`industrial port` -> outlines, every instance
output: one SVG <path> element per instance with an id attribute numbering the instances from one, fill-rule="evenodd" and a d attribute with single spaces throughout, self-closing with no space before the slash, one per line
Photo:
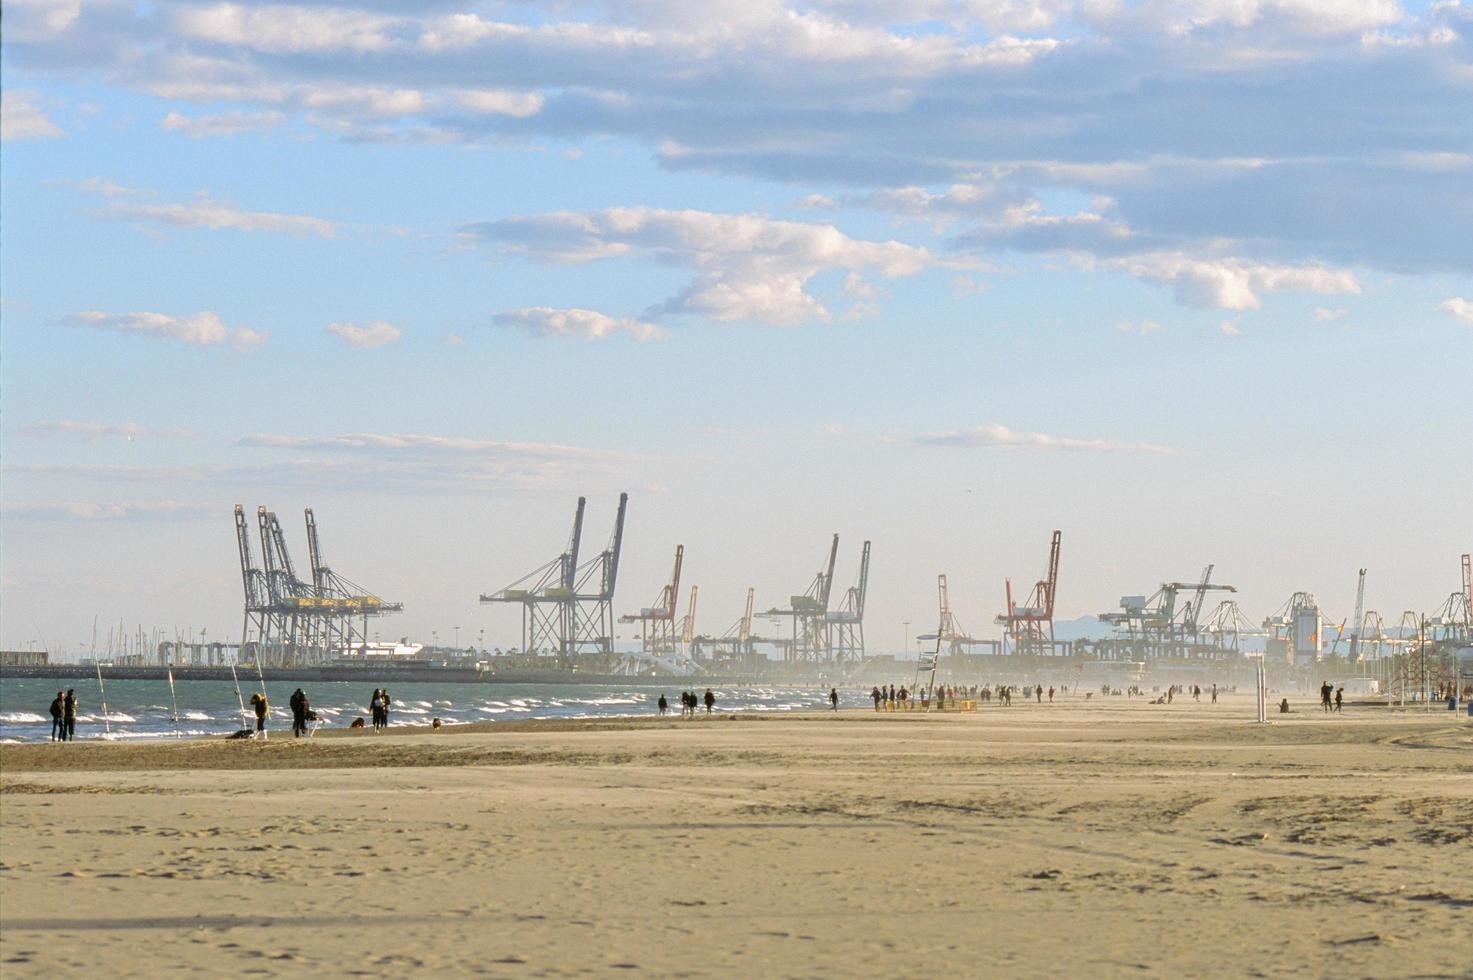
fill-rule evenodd
<path id="1" fill-rule="evenodd" d="M 293 561 L 285 529 L 274 510 L 258 506 L 254 521 L 240 504 L 233 511 L 243 604 L 239 643 L 109 631 L 107 647 L 76 668 L 90 670 L 100 663 L 124 676 L 144 677 L 167 670 L 182 676 L 224 677 L 231 668 L 269 669 L 277 675 L 316 679 L 389 671 L 402 678 L 491 681 L 657 682 L 678 677 L 737 683 L 872 683 L 913 673 L 922 683 L 942 677 L 959 682 L 1033 680 L 1100 687 L 1144 681 L 1247 683 L 1261 662 L 1283 683 L 1305 682 L 1326 672 L 1358 679 L 1363 693 L 1405 699 L 1473 681 L 1473 571 L 1468 553 L 1461 554 L 1457 587 L 1424 610 L 1379 611 L 1366 605 L 1368 569 L 1359 569 L 1354 610 L 1336 619 L 1307 591 L 1297 591 L 1265 617 L 1251 615 L 1238 606 L 1236 586 L 1214 579 L 1215 565 L 1208 563 L 1196 579 L 1163 581 L 1153 591 L 1122 595 L 1116 608 L 1095 615 L 1096 635 L 1062 639 L 1054 631 L 1064 552 L 1062 531 L 1051 532 L 1040 578 L 1022 588 L 1005 578 L 991 636 L 970 633 L 955 614 L 946 573 L 936 575 L 936 609 L 915 619 L 935 626 L 912 637 L 918 648 L 903 657 L 866 648 L 865 620 L 872 541 L 861 542 L 847 587 L 838 588 L 842 538 L 835 532 L 808 584 L 760 612 L 754 587 L 746 590 L 742 616 L 719 632 L 697 629 L 699 585 L 682 581 L 685 547 L 675 543 L 670 574 L 646 606 L 622 606 L 617 590 L 629 495 L 619 495 L 606 547 L 593 554 L 584 550 L 586 498 L 578 497 L 567 542 L 560 553 L 504 587 L 466 597 L 468 602 L 519 608 L 521 642 L 508 649 L 376 640 L 378 621 L 406 608 L 358 585 L 328 565 L 312 508 L 303 511 L 308 563 L 303 573 Z M 10 676 L 65 670 L 41 653 L 8 652 L 0 664 Z M 635 628 L 632 643 L 616 634 L 616 624 Z"/>

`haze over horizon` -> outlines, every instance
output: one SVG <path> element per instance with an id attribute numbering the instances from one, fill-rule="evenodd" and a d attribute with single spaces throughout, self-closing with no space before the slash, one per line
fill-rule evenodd
<path id="1" fill-rule="evenodd" d="M 378 626 L 384 637 L 516 645 L 518 611 L 476 602 L 562 551 L 578 495 L 589 497 L 584 553 L 603 547 L 620 490 L 632 494 L 616 612 L 649 606 L 685 545 L 681 607 L 700 584 L 699 632 L 719 633 L 739 616 L 748 585 L 764 610 L 805 589 L 841 533 L 835 588 L 852 583 L 863 539 L 875 542 L 866 631 L 873 651 L 934 627 L 936 574 L 948 573 L 958 620 L 976 636 L 996 636 L 1005 575 L 1023 592 L 1043 573 L 1050 531 L 1064 532 L 1057 618 L 1096 614 L 1212 564 L 1256 622 L 1300 589 L 1315 592 L 1334 622 L 1351 614 L 1358 568 L 1368 568 L 1367 608 L 1431 611 L 1458 587 L 1458 556 L 1473 548 L 1473 4 L 1376 0 L 975 0 L 527 3 L 372 0 L 275 4 L 13 0 L 5 5 L 0 243 L 0 647 L 76 653 L 99 621 L 239 638 L 241 595 L 230 508 L 271 506 L 304 565 L 301 508 L 313 507 L 334 569 L 406 609 Z"/>

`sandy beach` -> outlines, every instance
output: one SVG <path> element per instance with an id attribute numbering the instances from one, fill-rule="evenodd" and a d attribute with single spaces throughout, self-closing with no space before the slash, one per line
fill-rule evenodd
<path id="1" fill-rule="evenodd" d="M 374 734 L 327 732 L 307 741 L 276 732 L 267 745 L 214 740 L 136 744 L 8 745 L 0 749 L 0 958 L 6 978 L 100 972 L 112 976 L 178 974 L 567 976 L 633 972 L 685 976 L 955 975 L 1473 977 L 1473 723 L 1464 715 L 1353 706 L 1333 717 L 1304 706 L 1266 726 L 1253 725 L 1247 697 L 1216 704 L 1083 701 L 948 715 L 823 715 L 500 724 Z"/>

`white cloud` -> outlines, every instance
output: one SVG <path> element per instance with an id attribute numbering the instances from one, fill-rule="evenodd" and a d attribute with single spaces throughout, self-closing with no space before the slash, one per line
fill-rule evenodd
<path id="1" fill-rule="evenodd" d="M 615 318 L 592 310 L 575 308 L 561 309 L 546 307 L 531 307 L 494 314 L 492 321 L 498 326 L 516 329 L 537 337 L 575 336 L 587 340 L 603 339 L 622 332 L 639 341 L 663 339 L 666 335 L 664 330 L 654 324 L 631 318 Z"/>
<path id="2" fill-rule="evenodd" d="M 392 45 L 396 19 L 344 8 L 295 6 L 276 4 L 249 6 L 230 3 L 179 9 L 174 12 L 174 27 L 184 36 L 217 44 L 230 45 L 273 54 L 295 54 L 338 51 L 365 53 L 385 50 Z"/>
<path id="3" fill-rule="evenodd" d="M 810 279 L 822 271 L 870 269 L 886 279 L 913 275 L 932 265 L 968 265 L 966 261 L 941 261 L 924 248 L 893 241 L 854 240 L 831 225 L 779 220 L 756 214 L 719 214 L 702 211 L 626 207 L 593 212 L 560 212 L 470 225 L 469 231 L 502 249 L 541 261 L 569 263 L 638 253 L 697 270 L 695 282 L 660 307 L 660 313 L 700 315 L 718 321 L 749 321 L 785 325 L 832 319 L 828 308 L 804 290 Z"/>
<path id="4" fill-rule="evenodd" d="M 1158 322 L 1148 319 L 1143 319 L 1137 322 L 1126 320 L 1119 323 L 1118 328 L 1121 332 L 1145 335 L 1166 329 Z"/>
<path id="5" fill-rule="evenodd" d="M 15 503 L 7 500 L 3 506 L 4 513 L 9 517 L 36 520 L 102 522 L 125 521 L 195 520 L 218 516 L 215 507 L 201 504 L 183 503 L 172 500 L 104 503 L 76 502 Z"/>
<path id="6" fill-rule="evenodd" d="M 57 138 L 64 134 L 33 101 L 34 93 L 7 90 L 0 94 L 0 138 L 11 141 Z M 10 9 L 7 5 L 7 22 Z"/>
<path id="7" fill-rule="evenodd" d="M 285 119 L 285 115 L 278 111 L 250 112 L 234 112 L 188 117 L 177 111 L 171 111 L 158 123 L 163 130 L 182 132 L 192 138 L 200 138 L 233 135 L 245 131 L 268 128 L 278 125 Z"/>
<path id="8" fill-rule="evenodd" d="M 1234 319 L 1224 319 L 1218 323 L 1218 330 L 1219 334 L 1225 337 L 1238 337 L 1243 334 L 1238 321 Z"/>
<path id="9" fill-rule="evenodd" d="M 1352 272 L 1316 264 L 1295 266 L 1263 263 L 1241 258 L 1199 258 L 1180 252 L 1148 252 L 1117 258 L 1098 260 L 1098 265 L 1120 270 L 1145 281 L 1172 286 L 1176 299 L 1185 305 L 1208 309 L 1249 310 L 1261 307 L 1260 292 L 1293 290 L 1325 294 L 1360 294 L 1359 281 Z M 1085 258 L 1085 265 L 1093 265 L 1097 260 Z"/>
<path id="10" fill-rule="evenodd" d="M 394 433 L 348 433 L 326 436 L 308 436 L 266 433 L 259 433 L 238 439 L 235 444 L 242 447 L 322 452 L 364 452 L 427 455 L 504 455 L 545 459 L 613 460 L 630 458 L 623 454 L 555 443 L 498 441 L 465 437 Z"/>
<path id="11" fill-rule="evenodd" d="M 1451 315 L 1461 323 L 1473 326 L 1473 300 L 1469 300 L 1462 297 L 1452 297 L 1439 304 L 1438 309 Z"/>
<path id="12" fill-rule="evenodd" d="M 1114 451 L 1164 453 L 1171 451 L 1168 447 L 1144 443 L 1132 443 L 1101 439 L 1090 439 L 1014 430 L 999 424 L 990 424 L 976 427 L 917 436 L 915 442 L 924 446 L 971 449 L 976 448 L 1014 448 L 1044 450 L 1087 451 Z"/>
<path id="13" fill-rule="evenodd" d="M 334 222 L 315 217 L 273 212 L 247 211 L 229 204 L 205 198 L 192 201 L 169 203 L 113 202 L 100 213 L 105 218 L 141 222 L 175 228 L 200 228 L 288 234 L 296 237 L 315 236 L 329 238 L 337 234 Z"/>
<path id="14" fill-rule="evenodd" d="M 478 113 L 510 116 L 516 118 L 527 118 L 535 115 L 542 110 L 546 100 L 540 93 L 498 89 L 485 90 L 477 89 L 467 89 L 456 92 L 457 101 L 464 107 Z"/>
<path id="15" fill-rule="evenodd" d="M 1342 319 L 1346 316 L 1347 312 L 1344 308 L 1334 308 L 1318 307 L 1312 312 L 1313 319 L 1317 322 L 1330 322 Z"/>
<path id="16" fill-rule="evenodd" d="M 53 421 L 40 421 L 27 424 L 22 429 L 28 433 L 42 435 L 72 435 L 92 439 L 107 437 L 117 437 L 132 441 L 141 438 L 171 438 L 191 436 L 195 433 L 187 427 L 152 427 L 130 422 L 124 423 L 107 423 L 91 420 L 62 419 Z"/>
<path id="17" fill-rule="evenodd" d="M 227 344 L 238 349 L 248 349 L 265 343 L 270 335 L 247 328 L 227 328 L 217 313 L 205 311 L 184 317 L 154 312 L 108 313 L 97 311 L 84 311 L 64 318 L 61 322 L 72 326 L 87 327 L 98 330 L 175 340 L 194 346 L 212 346 Z"/>
<path id="18" fill-rule="evenodd" d="M 375 320 L 359 324 L 343 322 L 335 322 L 328 325 L 325 329 L 352 347 L 360 349 L 375 349 L 399 340 L 402 334 L 398 328 L 384 321 Z"/>

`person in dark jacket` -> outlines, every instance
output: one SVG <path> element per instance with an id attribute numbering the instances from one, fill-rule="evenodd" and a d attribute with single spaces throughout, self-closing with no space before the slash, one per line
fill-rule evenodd
<path id="1" fill-rule="evenodd" d="M 297 688 L 291 695 L 289 703 L 293 718 L 293 737 L 299 737 L 305 732 L 305 696 L 301 688 Z"/>
<path id="2" fill-rule="evenodd" d="M 74 689 L 68 689 L 64 698 L 63 708 L 64 728 L 63 740 L 74 741 L 75 737 L 76 719 L 78 707 L 78 701 Z"/>
<path id="3" fill-rule="evenodd" d="M 707 688 L 704 694 L 704 703 L 708 714 L 711 713 L 716 701 L 716 697 L 711 689 Z"/>
<path id="4" fill-rule="evenodd" d="M 49 709 L 52 720 L 51 741 L 64 740 L 65 736 L 64 708 L 65 700 L 64 693 L 59 690 Z"/>
<path id="5" fill-rule="evenodd" d="M 829 694 L 829 698 L 832 708 L 832 710 L 837 711 L 838 707 L 839 696 L 836 688 L 832 688 Z"/>

